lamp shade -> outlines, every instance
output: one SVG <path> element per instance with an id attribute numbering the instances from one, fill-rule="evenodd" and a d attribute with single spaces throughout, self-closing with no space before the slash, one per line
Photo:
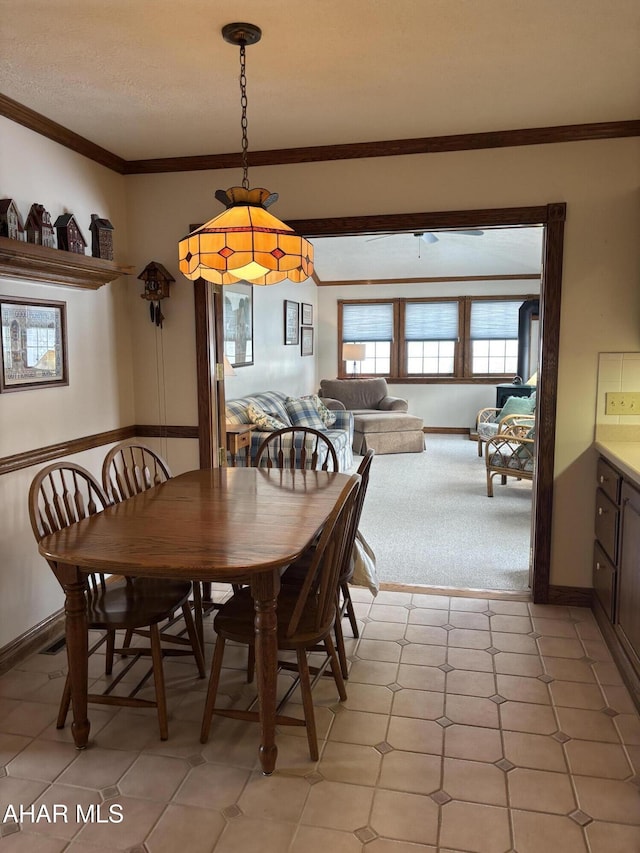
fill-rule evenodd
<path id="1" fill-rule="evenodd" d="M 186 277 L 193 280 L 202 278 L 217 284 L 230 284 L 244 280 L 260 285 L 269 285 L 288 279 L 297 283 L 306 279 L 313 273 L 313 247 L 309 242 L 266 210 L 266 204 L 278 197 L 263 188 L 249 190 L 242 187 L 233 187 L 225 192 L 228 206 L 226 210 L 184 238 L 179 244 L 179 269 Z"/>
<path id="2" fill-rule="evenodd" d="M 343 343 L 342 352 L 342 358 L 346 361 L 362 361 L 365 359 L 366 351 L 366 344 Z"/>
<path id="3" fill-rule="evenodd" d="M 223 362 L 224 368 L 224 376 L 227 377 L 234 376 L 237 374 L 225 354 Z"/>

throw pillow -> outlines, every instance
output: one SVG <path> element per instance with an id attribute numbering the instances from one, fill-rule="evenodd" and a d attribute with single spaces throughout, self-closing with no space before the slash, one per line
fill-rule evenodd
<path id="1" fill-rule="evenodd" d="M 265 411 L 254 403 L 249 403 L 247 407 L 247 414 L 251 422 L 257 426 L 259 431 L 266 431 L 270 432 L 285 428 L 289 426 L 276 417 Z"/>
<path id="2" fill-rule="evenodd" d="M 303 399 L 288 397 L 285 401 L 286 410 L 293 425 L 307 427 L 322 431 L 325 429 L 325 425 L 321 418 L 315 405 L 310 399 Z"/>
<path id="3" fill-rule="evenodd" d="M 302 400 L 309 400 L 314 404 L 319 416 L 323 423 L 325 428 L 329 428 L 334 425 L 337 417 L 336 412 L 329 409 L 326 406 L 321 400 L 317 394 L 312 395 L 306 395 L 300 398 Z"/>
<path id="4" fill-rule="evenodd" d="M 531 398 L 510 396 L 506 401 L 503 407 L 496 417 L 498 421 L 508 415 L 529 415 L 533 414 L 535 406 L 535 398 L 532 402 Z"/>

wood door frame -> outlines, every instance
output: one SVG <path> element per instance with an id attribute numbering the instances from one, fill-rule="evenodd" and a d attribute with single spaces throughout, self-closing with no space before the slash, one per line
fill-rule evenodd
<path id="1" fill-rule="evenodd" d="M 543 270 L 540 291 L 540 312 L 541 324 L 537 403 L 537 462 L 533 485 L 534 497 L 532 527 L 532 590 L 534 603 L 546 603 L 549 598 L 549 588 L 554 477 L 555 433 L 564 225 L 566 217 L 566 202 L 557 202 L 541 206 L 324 218 L 289 221 L 291 228 L 307 237 L 358 235 L 418 230 L 459 229 L 540 225 L 544 227 Z M 218 409 L 211 398 L 216 384 L 210 381 L 211 369 L 198 370 L 199 426 L 201 457 L 211 458 L 213 447 L 224 444 L 224 421 L 221 411 L 217 418 L 212 414 Z M 221 323 L 221 318 L 208 315 L 213 309 L 213 301 L 201 299 L 199 306 L 196 292 L 196 328 L 200 327 L 200 334 L 196 334 L 197 364 L 207 366 L 211 342 L 198 313 L 203 310 L 207 313 L 206 324 L 210 330 Z M 218 340 L 215 345 L 220 348 L 223 342 Z"/>

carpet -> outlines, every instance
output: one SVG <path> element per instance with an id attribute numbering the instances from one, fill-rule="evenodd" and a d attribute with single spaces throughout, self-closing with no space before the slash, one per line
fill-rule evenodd
<path id="1" fill-rule="evenodd" d="M 360 529 L 375 553 L 380 583 L 398 583 L 478 589 L 523 590 L 528 589 L 532 483 L 509 478 L 506 486 L 501 486 L 499 477 L 494 479 L 494 498 L 487 498 L 484 459 L 477 456 L 477 445 L 465 436 L 428 434 L 424 453 L 378 455 L 374 458 L 360 525 Z M 362 458 L 356 456 L 353 472 Z"/>

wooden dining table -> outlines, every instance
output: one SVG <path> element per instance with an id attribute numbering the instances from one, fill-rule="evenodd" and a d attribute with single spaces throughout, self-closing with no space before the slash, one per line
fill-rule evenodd
<path id="1" fill-rule="evenodd" d="M 265 775 L 274 771 L 277 755 L 275 736 L 277 662 L 276 607 L 282 569 L 298 558 L 309 546 L 323 526 L 349 477 L 334 472 L 244 468 L 221 468 L 190 471 L 41 539 L 39 552 L 50 561 L 65 592 L 66 638 L 71 686 L 72 732 L 77 749 L 88 746 L 90 727 L 87 710 L 88 674 L 88 632 L 85 593 L 85 576 L 90 570 L 124 576 L 232 582 L 239 579 L 250 582 L 255 608 L 256 672 L 261 728 L 260 762 Z"/>

